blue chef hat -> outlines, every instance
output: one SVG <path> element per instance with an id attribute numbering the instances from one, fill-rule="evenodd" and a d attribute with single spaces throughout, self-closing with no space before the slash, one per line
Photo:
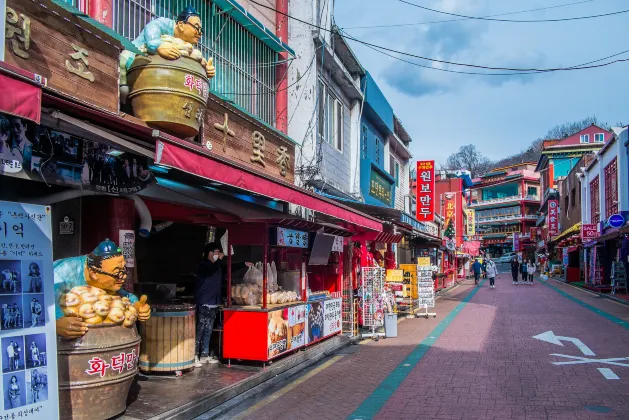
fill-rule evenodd
<path id="1" fill-rule="evenodd" d="M 193 6 L 187 6 L 187 7 L 183 9 L 177 18 L 177 22 L 187 22 L 190 17 L 195 16 L 200 17 L 199 13 L 196 10 Z"/>
<path id="2" fill-rule="evenodd" d="M 97 257 L 100 257 L 106 259 L 115 256 L 120 255 L 122 251 L 114 242 L 107 238 L 102 242 L 93 250 L 92 254 Z"/>

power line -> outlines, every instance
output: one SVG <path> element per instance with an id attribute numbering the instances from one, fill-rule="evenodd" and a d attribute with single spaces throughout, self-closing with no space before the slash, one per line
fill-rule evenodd
<path id="1" fill-rule="evenodd" d="M 619 62 L 629 61 L 629 60 L 621 59 L 606 63 L 594 66 L 574 67 L 562 68 L 564 67 L 539 69 L 537 68 L 518 68 L 478 65 L 441 60 L 396 50 L 361 40 L 354 37 L 331 30 L 294 17 L 254 0 L 249 0 L 254 4 L 267 9 L 272 10 L 291 19 L 318 29 L 337 34 L 342 37 L 362 44 L 368 46 L 384 50 L 390 52 L 415 58 L 438 63 L 489 70 L 498 70 L 516 72 L 540 72 L 538 73 L 548 72 L 574 70 L 601 67 L 607 66 Z"/>
<path id="2" fill-rule="evenodd" d="M 446 15 L 468 19 L 515 23 L 535 23 L 556 22 L 580 20 L 597 18 L 617 15 L 629 12 L 629 9 L 620 11 L 603 14 L 566 18 L 551 19 L 531 20 L 520 20 L 500 19 L 496 19 L 488 17 L 470 16 L 447 12 L 433 9 L 410 2 L 406 0 L 396 0 L 405 4 L 424 10 Z"/>
<path id="3" fill-rule="evenodd" d="M 362 26 L 344 27 L 344 29 L 362 29 L 381 28 L 396 27 L 415 26 L 441 23 L 456 22 L 468 20 L 470 18 L 459 18 L 457 19 L 452 19 L 422 22 L 410 23 L 396 24 L 382 25 Z M 518 11 L 482 16 L 485 18 L 503 16 L 532 12 L 571 6 L 591 2 L 596 0 L 583 0 L 577 2 L 567 3 L 558 5 Z"/>

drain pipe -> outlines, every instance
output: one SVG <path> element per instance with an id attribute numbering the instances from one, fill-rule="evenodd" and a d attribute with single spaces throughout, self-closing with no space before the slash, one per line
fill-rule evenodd
<path id="1" fill-rule="evenodd" d="M 139 196 L 135 195 L 130 195 L 129 198 L 134 201 L 135 208 L 140 218 L 140 225 L 138 233 L 141 237 L 149 237 L 152 227 L 152 218 L 150 212 L 148 208 L 144 202 Z"/>
<path id="2" fill-rule="evenodd" d="M 151 232 L 153 234 L 158 233 L 173 225 L 175 223 L 172 221 L 166 221 L 164 222 L 163 222 L 153 226 Z"/>

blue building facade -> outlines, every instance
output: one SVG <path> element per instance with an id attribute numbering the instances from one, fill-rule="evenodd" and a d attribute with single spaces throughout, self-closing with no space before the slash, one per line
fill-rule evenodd
<path id="1" fill-rule="evenodd" d="M 394 133 L 394 116 L 393 109 L 371 75 L 367 72 L 362 81 L 365 98 L 361 120 L 360 145 L 360 183 L 362 195 L 366 204 L 388 207 L 394 207 L 396 180 L 387 170 L 389 156 L 385 151 L 388 138 Z"/>

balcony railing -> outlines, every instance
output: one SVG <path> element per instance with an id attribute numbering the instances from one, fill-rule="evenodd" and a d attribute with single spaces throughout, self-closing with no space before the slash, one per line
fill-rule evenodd
<path id="1" fill-rule="evenodd" d="M 475 203 L 474 202 L 469 205 L 469 207 L 490 205 L 493 204 L 498 204 L 515 201 L 523 201 L 521 200 L 530 201 L 534 201 L 539 202 L 540 200 L 539 196 L 531 195 L 515 195 L 513 196 L 496 198 L 487 200 L 479 201 Z"/>
<path id="2" fill-rule="evenodd" d="M 476 223 L 480 224 L 485 223 L 500 222 L 513 221 L 517 221 L 522 219 L 531 220 L 536 220 L 537 216 L 533 214 L 513 214 L 509 215 L 501 215 L 486 217 L 476 217 Z"/>

